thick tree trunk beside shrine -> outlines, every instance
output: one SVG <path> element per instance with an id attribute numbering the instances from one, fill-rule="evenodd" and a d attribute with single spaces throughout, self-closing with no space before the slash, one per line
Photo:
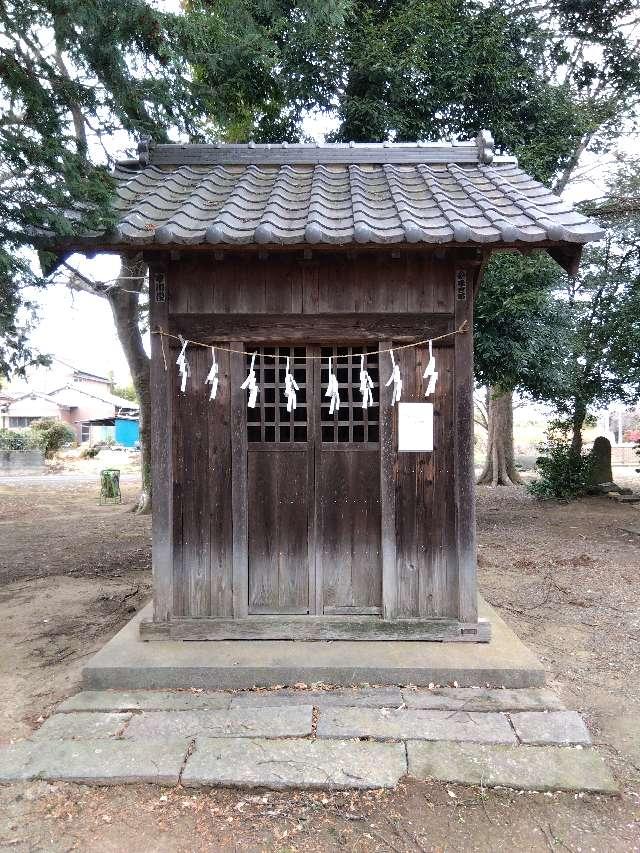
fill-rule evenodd
<path id="1" fill-rule="evenodd" d="M 151 407 L 150 384 L 150 361 L 144 348 L 139 325 L 139 291 L 142 287 L 143 278 L 135 279 L 134 276 L 144 276 L 144 264 L 140 258 L 129 258 L 122 256 L 121 267 L 116 287 L 110 289 L 107 296 L 112 312 L 119 340 L 125 355 L 139 403 L 139 431 L 141 451 L 141 493 L 135 509 L 136 513 L 149 513 L 151 509 L 152 490 L 151 471 Z"/>
<path id="2" fill-rule="evenodd" d="M 574 458 L 579 458 L 582 452 L 583 440 L 582 431 L 587 414 L 587 407 L 581 399 L 575 399 L 571 422 L 572 437 L 571 444 L 571 452 Z"/>
<path id="3" fill-rule="evenodd" d="M 514 452 L 513 421 L 513 392 L 489 387 L 487 394 L 488 428 L 488 440 L 486 460 L 484 468 L 477 482 L 481 484 L 495 486 L 503 486 L 519 484 L 521 479 L 515 467 Z"/>

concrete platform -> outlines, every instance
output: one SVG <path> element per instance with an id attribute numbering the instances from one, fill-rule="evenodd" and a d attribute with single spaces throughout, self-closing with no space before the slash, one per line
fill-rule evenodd
<path id="1" fill-rule="evenodd" d="M 480 615 L 491 621 L 493 639 L 488 643 L 479 643 L 303 641 L 166 641 L 142 642 L 139 637 L 139 621 L 151 619 L 151 604 L 135 616 L 83 669 L 84 689 L 164 689 L 189 688 L 229 690 L 320 682 L 340 686 L 355 686 L 365 684 L 408 685 L 453 684 L 463 687 L 480 686 L 516 688 L 538 687 L 544 685 L 545 677 L 543 666 L 491 607 L 480 600 Z"/>

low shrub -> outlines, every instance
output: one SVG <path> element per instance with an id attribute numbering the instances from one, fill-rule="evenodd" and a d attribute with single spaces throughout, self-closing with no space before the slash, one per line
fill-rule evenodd
<path id="1" fill-rule="evenodd" d="M 83 448 L 79 456 L 84 459 L 92 459 L 96 457 L 99 453 L 101 448 L 100 446 L 92 446 Z"/>
<path id="2" fill-rule="evenodd" d="M 536 465 L 540 478 L 528 485 L 528 491 L 539 499 L 552 499 L 567 502 L 587 493 L 589 487 L 592 461 L 589 454 L 576 454 L 572 449 L 567 425 L 557 421 L 550 424 L 545 441 L 540 447 Z"/>
<path id="3" fill-rule="evenodd" d="M 38 437 L 29 429 L 16 430 L 0 429 L 0 450 L 18 450 L 23 451 L 28 450 L 39 449 Z"/>
<path id="4" fill-rule="evenodd" d="M 41 448 L 47 457 L 51 456 L 65 445 L 75 443 L 76 439 L 75 433 L 69 425 L 63 422 L 50 419 L 43 419 L 32 424 L 31 431 L 36 435 L 39 447 Z"/>

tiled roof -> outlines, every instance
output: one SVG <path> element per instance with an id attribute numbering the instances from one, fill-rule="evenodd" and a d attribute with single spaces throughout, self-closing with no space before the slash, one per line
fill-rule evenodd
<path id="1" fill-rule="evenodd" d="M 117 409 L 138 410 L 140 405 L 133 401 L 112 394 L 107 392 L 100 394 L 93 393 L 75 385 L 66 385 L 51 392 L 49 396 L 57 402 L 64 401 L 64 405 L 73 407 L 77 407 L 82 404 L 82 400 L 78 400 L 78 396 L 87 397 L 113 406 Z"/>
<path id="2" fill-rule="evenodd" d="M 140 163 L 129 161 L 117 166 L 117 208 L 121 216 L 114 241 L 133 245 L 260 244 L 437 244 L 458 243 L 487 244 L 585 243 L 603 236 L 599 227 L 520 169 L 514 158 L 494 157 L 491 137 L 484 131 L 476 142 L 448 146 L 410 145 L 288 146 L 192 146 L 160 145 L 142 149 Z"/>

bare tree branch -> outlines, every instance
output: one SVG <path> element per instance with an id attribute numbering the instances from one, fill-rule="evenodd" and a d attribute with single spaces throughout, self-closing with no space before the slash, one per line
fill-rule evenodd
<path id="1" fill-rule="evenodd" d="M 85 292 L 106 298 L 110 288 L 109 285 L 102 282 L 97 282 L 91 279 L 69 264 L 64 260 L 61 265 L 68 269 L 72 274 L 65 284 L 73 290 Z"/>
<path id="2" fill-rule="evenodd" d="M 74 101 L 70 101 L 69 106 L 73 122 L 75 135 L 78 146 L 86 151 L 88 146 L 87 139 L 84 115 L 78 104 Z M 60 48 L 56 45 L 55 56 L 57 66 L 62 76 L 71 85 L 72 81 L 64 61 Z"/>

